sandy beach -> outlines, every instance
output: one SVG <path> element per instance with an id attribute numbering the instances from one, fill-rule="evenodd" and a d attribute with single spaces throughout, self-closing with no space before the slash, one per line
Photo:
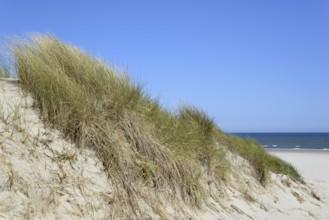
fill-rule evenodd
<path id="1" fill-rule="evenodd" d="M 295 166 L 299 171 L 304 178 L 312 180 L 316 180 L 325 181 L 329 182 L 329 177 L 328 173 L 329 167 L 329 151 L 323 150 L 304 150 L 300 149 L 296 150 L 284 149 L 269 149 L 268 151 L 272 154 L 281 158 L 285 160 Z"/>

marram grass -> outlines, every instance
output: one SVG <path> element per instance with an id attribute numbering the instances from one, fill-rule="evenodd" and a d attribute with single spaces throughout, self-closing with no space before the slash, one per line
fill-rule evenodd
<path id="1" fill-rule="evenodd" d="M 10 76 L 10 72 L 8 66 L 1 62 L 0 63 L 0 78 L 9 78 Z"/>
<path id="2" fill-rule="evenodd" d="M 254 167 L 255 171 L 256 177 L 261 183 L 265 184 L 268 175 L 268 171 L 271 171 L 275 173 L 279 173 L 284 174 L 289 176 L 296 181 L 303 182 L 302 178 L 298 171 L 290 164 L 282 160 L 281 159 L 266 152 L 266 150 L 261 147 L 259 143 L 252 139 L 248 138 L 243 138 L 233 135 L 222 134 L 218 136 L 218 141 L 222 143 L 223 145 L 228 146 L 231 151 L 236 153 L 245 159 L 250 162 L 250 164 Z"/>
<path id="3" fill-rule="evenodd" d="M 26 90 L 32 94 L 41 113 L 42 119 L 59 129 L 79 146 L 94 149 L 102 160 L 112 180 L 124 190 L 120 198 L 121 204 L 129 204 L 132 211 L 138 216 L 143 216 L 143 211 L 137 203 L 138 198 L 143 198 L 147 204 L 152 203 L 138 186 L 147 186 L 157 191 L 167 189 L 169 196 L 175 197 L 179 196 L 182 200 L 191 205 L 201 205 L 207 193 L 201 183 L 201 178 L 204 172 L 218 179 L 224 178 L 226 170 L 225 154 L 222 147 L 218 146 L 217 142 L 228 147 L 232 151 L 237 152 L 249 161 L 254 167 L 260 182 L 264 181 L 269 170 L 276 172 L 283 172 L 298 180 L 299 176 L 291 166 L 269 155 L 255 142 L 225 135 L 212 120 L 203 112 L 194 107 L 184 106 L 175 114 L 163 108 L 154 100 L 145 94 L 141 86 L 130 81 L 127 75 L 121 74 L 101 60 L 71 45 L 64 43 L 52 35 L 34 35 L 28 39 L 16 40 L 11 46 L 14 56 L 14 63 L 22 88 Z"/>

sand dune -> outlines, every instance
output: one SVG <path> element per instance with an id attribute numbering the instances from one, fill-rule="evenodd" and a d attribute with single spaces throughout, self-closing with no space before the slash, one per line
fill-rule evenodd
<path id="1" fill-rule="evenodd" d="M 114 181 L 108 177 L 101 162 L 92 150 L 75 147 L 70 141 L 64 139 L 60 132 L 43 124 L 36 110 L 32 108 L 33 104 L 32 98 L 20 90 L 15 80 L 0 80 L 0 219 L 122 219 L 113 212 L 117 198 L 113 193 Z M 328 169 L 328 154 L 304 152 L 271 152 L 296 165 L 306 177 L 305 184 L 296 182 L 285 176 L 272 173 L 266 185 L 262 186 L 253 175 L 252 168 L 248 162 L 240 157 L 227 151 L 227 158 L 232 164 L 225 182 L 219 183 L 208 181 L 210 198 L 204 206 L 199 209 L 193 209 L 183 203 L 179 204 L 174 204 L 169 201 L 163 201 L 160 196 L 155 206 L 164 205 L 163 216 L 155 215 L 150 207 L 144 207 L 151 219 L 269 219 L 329 219 L 329 187 L 328 178 L 325 174 Z M 125 207 L 121 207 L 124 217 Z M 143 206 L 142 199 L 139 205 Z"/>

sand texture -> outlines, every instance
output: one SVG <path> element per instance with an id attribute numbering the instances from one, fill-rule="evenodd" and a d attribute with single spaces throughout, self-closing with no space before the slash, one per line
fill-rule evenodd
<path id="1" fill-rule="evenodd" d="M 109 178 L 102 163 L 91 149 L 78 148 L 68 140 L 65 140 L 59 131 L 43 124 L 37 110 L 33 108 L 33 100 L 30 95 L 22 92 L 15 80 L 2 80 L 0 82 L 0 219 L 123 219 L 122 215 L 114 212 L 118 194 L 113 195 L 116 188 L 114 180 Z M 291 155 L 285 158 L 286 153 L 278 154 L 289 161 L 293 157 L 303 158 L 301 163 L 295 164 L 307 178 L 304 184 L 293 181 L 289 177 L 272 173 L 266 185 L 262 186 L 256 179 L 248 162 L 240 157 L 227 151 L 227 161 L 231 162 L 226 181 L 221 182 L 211 181 L 205 181 L 209 191 L 209 198 L 204 206 L 199 208 L 191 208 L 183 203 L 173 203 L 162 199 L 160 194 L 154 202 L 154 207 L 163 207 L 163 215 L 155 214 L 152 208 L 145 205 L 145 210 L 149 215 L 149 219 L 229 219 L 329 219 L 329 185 L 322 176 L 326 173 L 328 165 L 328 159 L 322 159 L 322 167 L 312 167 L 321 156 L 316 154 L 312 156 L 313 163 L 304 155 Z M 319 177 L 310 175 L 313 172 L 322 172 Z M 302 166 L 309 160 L 308 167 Z M 126 207 L 121 207 L 123 214 Z M 139 205 L 143 206 L 142 198 Z"/>

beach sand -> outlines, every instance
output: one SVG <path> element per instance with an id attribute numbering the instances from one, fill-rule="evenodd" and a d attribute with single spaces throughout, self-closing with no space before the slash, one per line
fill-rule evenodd
<path id="1" fill-rule="evenodd" d="M 329 151 L 323 150 L 305 150 L 297 149 L 299 150 L 273 149 L 268 150 L 271 154 L 279 157 L 290 163 L 295 166 L 304 178 L 312 180 L 316 180 L 325 181 L 329 182 Z"/>

